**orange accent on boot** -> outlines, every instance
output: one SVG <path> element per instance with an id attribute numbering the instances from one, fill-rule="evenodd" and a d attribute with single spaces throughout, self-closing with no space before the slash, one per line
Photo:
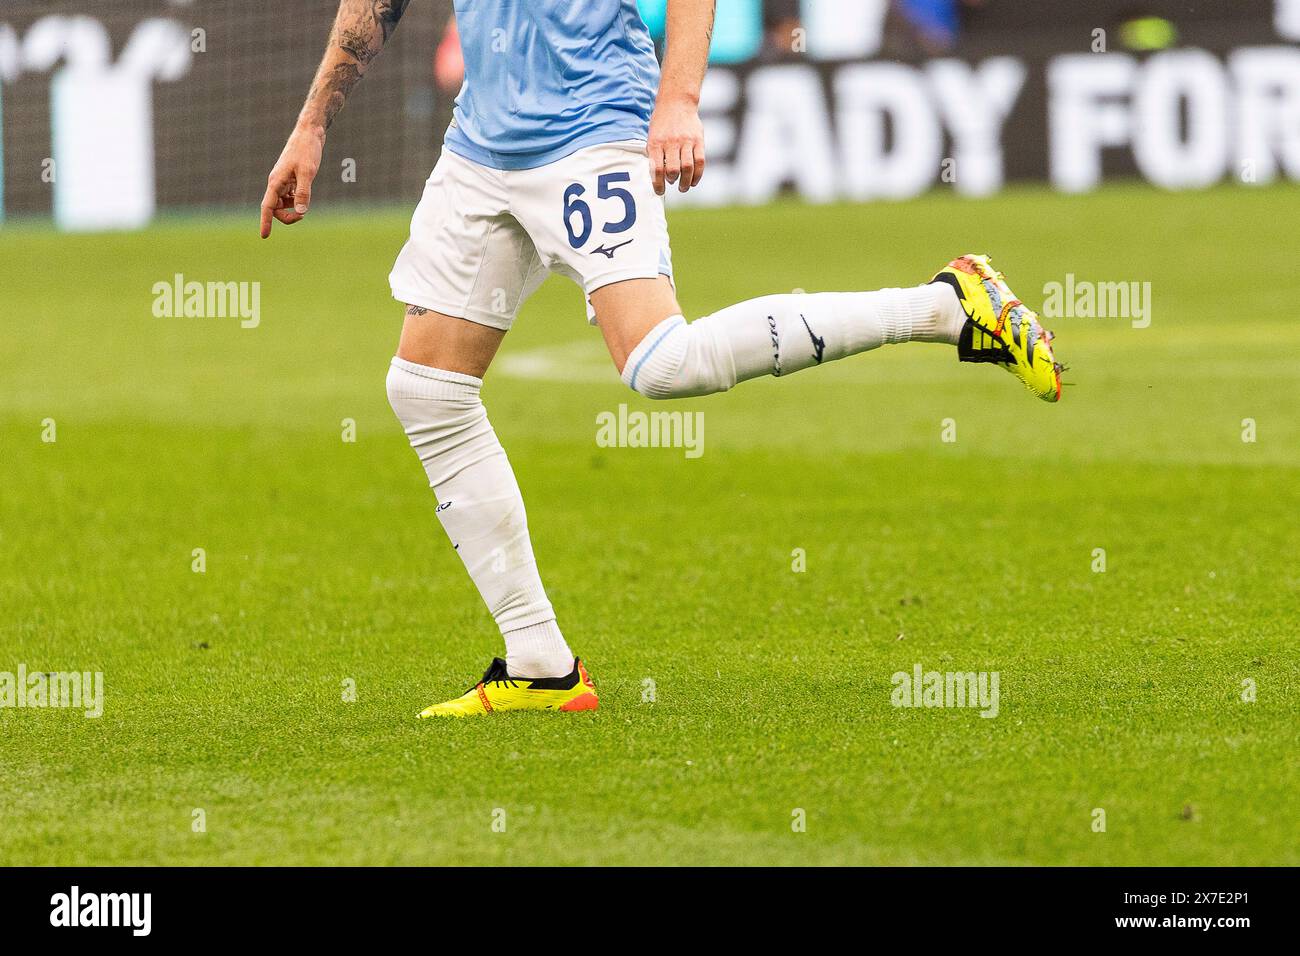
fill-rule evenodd
<path id="1" fill-rule="evenodd" d="M 484 684 L 480 683 L 476 686 L 480 700 L 484 707 L 486 712 L 491 713 L 493 709 L 484 688 Z"/>
<path id="2" fill-rule="evenodd" d="M 595 693 L 586 693 L 564 703 L 559 709 L 566 712 L 594 710 L 598 709 L 598 698 Z"/>
<path id="3" fill-rule="evenodd" d="M 978 276 L 979 274 L 975 265 L 968 257 L 963 256 L 951 261 L 947 267 L 972 275 Z"/>
<path id="4" fill-rule="evenodd" d="M 594 684 L 585 667 L 579 659 L 577 665 L 581 681 L 594 692 L 595 692 Z"/>

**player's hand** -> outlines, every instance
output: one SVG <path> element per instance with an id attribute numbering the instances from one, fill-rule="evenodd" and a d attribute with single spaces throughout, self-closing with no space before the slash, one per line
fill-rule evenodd
<path id="1" fill-rule="evenodd" d="M 664 195 L 667 184 L 677 183 L 680 192 L 685 193 L 700 182 L 705 170 L 704 135 L 697 104 L 687 97 L 662 99 L 657 102 L 651 121 L 647 145 L 653 183 L 657 194 Z"/>
<path id="2" fill-rule="evenodd" d="M 321 162 L 325 133 L 299 127 L 294 130 L 268 179 L 268 185 L 261 207 L 261 237 L 265 239 L 270 236 L 273 218 L 286 225 L 291 225 L 301 220 L 307 213 L 311 203 L 311 188 Z"/>

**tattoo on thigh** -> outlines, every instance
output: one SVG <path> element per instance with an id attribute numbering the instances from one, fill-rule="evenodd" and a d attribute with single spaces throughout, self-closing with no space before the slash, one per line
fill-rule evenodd
<path id="1" fill-rule="evenodd" d="M 410 316 L 422 316 L 428 313 L 431 310 L 414 305 L 407 305 L 406 310 L 406 314 Z"/>

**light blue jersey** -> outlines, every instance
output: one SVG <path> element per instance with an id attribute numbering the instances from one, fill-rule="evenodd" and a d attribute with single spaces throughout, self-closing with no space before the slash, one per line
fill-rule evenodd
<path id="1" fill-rule="evenodd" d="M 465 65 L 465 83 L 455 103 L 454 118 L 444 140 L 450 150 L 474 162 L 497 169 L 528 169 L 546 165 L 587 146 L 646 138 L 659 80 L 659 68 L 653 42 L 637 9 L 636 0 L 454 0 Z"/>

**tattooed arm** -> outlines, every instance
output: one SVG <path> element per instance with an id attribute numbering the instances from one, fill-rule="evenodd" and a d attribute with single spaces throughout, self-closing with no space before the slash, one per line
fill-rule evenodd
<path id="1" fill-rule="evenodd" d="M 701 89 L 706 70 L 714 22 L 715 0 L 667 0 L 667 31 L 661 83 L 651 123 L 647 147 L 655 189 L 662 196 L 666 184 L 678 183 L 683 193 L 700 182 L 705 166 L 703 128 L 698 113 Z"/>
<path id="2" fill-rule="evenodd" d="M 319 169 L 326 132 L 351 91 L 394 31 L 410 0 L 341 0 L 325 53 L 295 127 L 270 176 L 261 208 L 261 237 L 266 238 L 271 234 L 272 218 L 286 225 L 301 221 L 310 206 L 312 183 Z"/>

